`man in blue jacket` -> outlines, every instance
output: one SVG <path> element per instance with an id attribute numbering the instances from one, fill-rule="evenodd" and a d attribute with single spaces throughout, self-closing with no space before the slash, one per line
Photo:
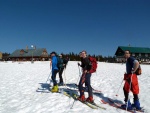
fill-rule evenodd
<path id="1" fill-rule="evenodd" d="M 51 77 L 54 85 L 52 89 L 51 88 L 51 92 L 58 92 L 59 88 L 58 90 L 58 85 L 56 79 L 56 74 L 58 73 L 58 69 L 57 64 L 58 60 L 57 62 L 56 52 L 51 52 L 50 56 L 51 54 L 51 59 L 50 68 L 52 68 L 52 76 Z"/>

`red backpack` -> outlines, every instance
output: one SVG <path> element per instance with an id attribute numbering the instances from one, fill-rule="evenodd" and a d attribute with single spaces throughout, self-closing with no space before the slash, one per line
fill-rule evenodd
<path id="1" fill-rule="evenodd" d="M 91 65 L 91 70 L 88 72 L 92 73 L 96 72 L 97 67 L 97 63 L 96 58 L 90 56 L 89 59 L 91 63 L 92 67 Z"/>

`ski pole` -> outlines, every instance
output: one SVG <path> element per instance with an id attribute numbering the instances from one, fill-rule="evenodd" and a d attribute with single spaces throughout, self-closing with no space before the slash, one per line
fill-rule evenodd
<path id="1" fill-rule="evenodd" d="M 74 100 L 71 107 L 69 108 L 72 109 L 73 109 L 74 104 L 76 100 Z"/>
<path id="2" fill-rule="evenodd" d="M 132 73 L 130 83 L 129 88 L 129 92 L 130 92 L 132 81 L 133 71 Z M 129 94 L 128 92 L 128 96 L 126 108 L 126 112 L 125 113 L 127 112 L 128 104 L 129 98 Z"/>
<path id="3" fill-rule="evenodd" d="M 116 96 L 118 96 L 118 93 L 124 80 L 125 79 L 123 79 L 117 91 Z"/>
<path id="4" fill-rule="evenodd" d="M 46 81 L 46 83 L 47 83 L 52 72 L 51 70 L 50 73 Z M 45 88 L 44 86 L 42 89 L 43 91 L 42 90 L 41 94 L 44 92 Z M 50 79 L 50 83 L 51 85 L 51 81 Z"/>
<path id="5" fill-rule="evenodd" d="M 81 73 L 79 65 L 78 66 L 79 72 L 79 76 L 77 80 L 77 85 L 81 76 Z"/>
<path id="6" fill-rule="evenodd" d="M 52 72 L 52 70 L 51 70 L 49 75 L 46 81 L 46 83 L 47 83 Z M 50 82 L 51 82 L 51 81 L 50 80 Z"/>
<path id="7" fill-rule="evenodd" d="M 81 76 L 81 73 L 79 65 L 78 64 L 79 74 L 79 78 L 78 76 L 77 85 L 78 83 L 78 82 Z M 76 100 L 74 100 L 71 107 L 69 108 L 72 109 Z"/>
<path id="8" fill-rule="evenodd" d="M 64 72 L 65 84 L 66 88 L 67 87 L 66 84 L 66 80 L 65 71 L 66 69 L 64 67 Z"/>
<path id="9" fill-rule="evenodd" d="M 78 64 L 79 74 L 80 77 L 81 73 L 79 65 Z"/>

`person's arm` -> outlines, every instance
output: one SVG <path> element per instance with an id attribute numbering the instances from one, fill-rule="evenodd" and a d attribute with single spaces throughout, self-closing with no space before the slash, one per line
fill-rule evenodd
<path id="1" fill-rule="evenodd" d="M 139 62 L 136 60 L 134 60 L 133 65 L 134 63 L 132 72 L 135 73 L 139 66 Z"/>

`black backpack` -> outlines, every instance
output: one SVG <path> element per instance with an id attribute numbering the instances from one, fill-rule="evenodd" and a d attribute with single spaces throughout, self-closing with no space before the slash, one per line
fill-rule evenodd
<path id="1" fill-rule="evenodd" d="M 59 70 L 61 67 L 61 61 L 60 57 L 57 57 L 57 66 Z"/>

